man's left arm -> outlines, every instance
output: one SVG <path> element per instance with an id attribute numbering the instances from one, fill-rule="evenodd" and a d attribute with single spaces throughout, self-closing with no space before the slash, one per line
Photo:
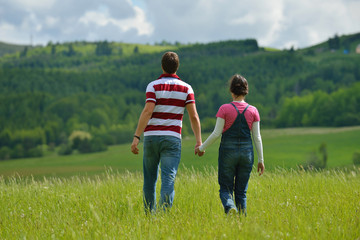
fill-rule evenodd
<path id="1" fill-rule="evenodd" d="M 201 133 L 201 129 L 200 120 L 197 112 L 195 103 L 190 103 L 186 105 L 186 107 L 189 117 L 193 133 L 194 133 L 196 140 L 196 144 L 195 148 L 199 147 L 202 143 Z"/>

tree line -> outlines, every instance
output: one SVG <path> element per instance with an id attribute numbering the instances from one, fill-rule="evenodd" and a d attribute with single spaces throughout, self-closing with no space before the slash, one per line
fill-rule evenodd
<path id="1" fill-rule="evenodd" d="M 321 90 L 316 91 L 303 96 L 299 96 L 291 98 L 286 98 L 278 115 L 276 122 L 277 127 L 288 127 L 311 126 L 330 126 L 334 127 L 360 125 L 360 81 L 347 88 L 342 88 L 330 93 L 325 92 Z"/>
<path id="2" fill-rule="evenodd" d="M 111 45 L 105 42 L 99 42 L 93 55 L 84 56 L 76 54 L 71 56 L 47 54 L 35 54 L 33 49 L 28 50 L 27 56 L 7 58 L 0 58 L 0 159 L 39 156 L 44 146 L 59 150 L 59 154 L 69 154 L 75 150 L 82 152 L 102 151 L 109 145 L 130 141 L 139 115 L 145 100 L 145 89 L 148 83 L 158 77 L 161 73 L 160 62 L 163 51 L 150 54 L 135 53 L 128 57 L 112 54 Z M 215 115 L 220 105 L 229 101 L 228 80 L 234 73 L 240 73 L 248 80 L 250 89 L 247 101 L 258 108 L 261 115 L 262 125 L 267 127 L 314 126 L 341 126 L 358 124 L 359 91 L 351 91 L 357 89 L 360 78 L 360 59 L 358 55 L 345 55 L 338 51 L 329 56 L 324 53 L 309 55 L 304 51 L 285 50 L 274 52 L 268 52 L 259 47 L 256 40 L 249 39 L 241 41 L 228 41 L 206 44 L 196 44 L 188 46 L 179 45 L 177 49 L 180 59 L 180 68 L 177 75 L 193 86 L 203 131 L 211 131 L 214 126 Z M 327 101 L 341 94 L 343 107 L 336 109 L 338 118 L 326 117 L 332 109 Z M 192 130 L 185 115 L 183 132 L 186 136 Z M 74 131 L 83 133 L 74 138 Z M 346 97 L 345 92 L 350 95 L 350 90 L 352 98 Z M 347 101 L 352 104 L 344 106 Z M 324 103 L 328 107 L 321 107 Z"/>

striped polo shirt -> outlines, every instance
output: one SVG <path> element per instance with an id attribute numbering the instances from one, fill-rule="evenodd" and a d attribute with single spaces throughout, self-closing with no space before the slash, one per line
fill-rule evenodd
<path id="1" fill-rule="evenodd" d="M 194 93 L 191 86 L 183 81 L 175 74 L 162 74 L 158 79 L 148 84 L 146 91 L 146 102 L 153 102 L 156 104 L 152 115 L 144 131 L 144 136 L 159 135 L 166 135 L 181 138 L 182 120 L 186 104 L 191 103 L 195 103 Z"/>

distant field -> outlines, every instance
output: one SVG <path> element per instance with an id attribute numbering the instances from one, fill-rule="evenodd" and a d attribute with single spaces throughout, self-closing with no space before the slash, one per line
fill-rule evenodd
<path id="1" fill-rule="evenodd" d="M 113 48 L 113 57 L 127 57 L 133 55 L 135 47 L 139 48 L 138 49 L 138 53 L 143 54 L 147 54 L 177 49 L 178 47 L 170 45 L 165 46 L 151 45 L 140 44 L 122 43 L 110 43 Z M 95 55 L 96 43 L 83 43 L 80 42 L 72 44 L 73 48 L 76 52 L 82 56 L 88 56 Z M 28 56 L 38 55 L 45 54 L 51 54 L 51 48 L 53 48 L 49 45 L 47 46 L 43 46 L 31 47 L 28 52 Z M 7 57 L 11 57 L 17 54 L 15 50 L 19 51 L 23 50 L 25 46 L 8 45 L 12 47 L 10 53 Z M 56 52 L 59 53 L 68 51 L 68 46 L 65 44 L 56 45 Z M 0 56 L 4 55 L 3 53 L 6 49 L 0 50 Z M 6 44 L 0 43 L 0 47 Z"/>
<path id="2" fill-rule="evenodd" d="M 357 151 L 360 152 L 360 126 L 358 127 L 334 128 L 303 128 L 262 130 L 263 143 L 264 147 L 264 154 L 266 169 L 271 171 L 277 168 L 295 168 L 306 161 L 310 152 L 319 148 L 320 144 L 324 142 L 327 146 L 328 158 L 328 168 L 351 166 L 353 153 Z M 142 148 L 140 154 L 136 156 L 130 152 L 130 144 L 123 144 L 125 145 L 111 146 L 108 151 L 104 152 L 89 154 L 75 154 L 68 156 L 59 156 L 54 152 L 49 152 L 42 158 L 23 159 L 3 161 L 0 161 L 0 175 L 7 177 L 16 175 L 23 176 L 33 176 L 40 179 L 44 176 L 68 177 L 73 175 L 90 176 L 102 173 L 110 168 L 114 171 L 124 172 L 129 171 L 134 172 L 142 170 Z M 206 167 L 217 167 L 217 158 L 219 141 L 208 148 L 204 156 L 200 158 L 194 155 L 193 150 L 195 142 L 193 137 L 184 137 L 183 142 L 181 166 L 179 167 L 193 168 L 197 170 L 202 170 Z M 209 134 L 204 134 L 203 139 L 204 141 Z"/>

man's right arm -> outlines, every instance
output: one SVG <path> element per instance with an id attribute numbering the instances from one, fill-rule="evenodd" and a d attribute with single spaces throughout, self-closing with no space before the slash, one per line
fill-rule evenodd
<path id="1" fill-rule="evenodd" d="M 155 107 L 155 103 L 151 101 L 150 101 L 146 103 L 144 108 L 139 118 L 137 128 L 134 135 L 135 135 L 133 141 L 131 146 L 131 150 L 134 154 L 138 154 L 139 152 L 138 146 L 140 139 L 139 140 L 136 136 L 140 137 L 147 125 L 150 119 Z"/>

